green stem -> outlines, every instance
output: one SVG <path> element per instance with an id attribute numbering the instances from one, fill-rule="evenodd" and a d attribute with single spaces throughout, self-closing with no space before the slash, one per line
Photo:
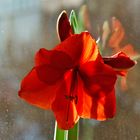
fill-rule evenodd
<path id="1" fill-rule="evenodd" d="M 54 136 L 54 140 L 67 140 L 68 135 L 68 131 L 67 130 L 63 130 L 59 128 L 56 121 L 55 122 L 55 129 Z"/>
<path id="2" fill-rule="evenodd" d="M 79 131 L 79 123 L 78 123 L 76 124 L 75 124 L 74 128 L 70 129 L 69 131 L 68 129 L 68 140 L 78 140 L 79 135 L 78 137 Z"/>

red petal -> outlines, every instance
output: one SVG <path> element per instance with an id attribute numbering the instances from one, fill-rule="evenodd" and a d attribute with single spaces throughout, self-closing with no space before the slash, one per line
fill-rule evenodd
<path id="1" fill-rule="evenodd" d="M 76 64 L 83 63 L 84 63 L 90 59 L 90 58 L 93 59 L 93 60 L 96 59 L 97 56 L 96 53 L 98 54 L 98 53 L 95 40 L 94 41 L 88 32 L 84 32 L 80 34 L 78 34 L 72 35 L 72 36 L 68 38 L 60 44 L 59 45 L 55 47 L 55 51 L 56 50 L 62 51 L 69 55 Z M 93 54 L 94 52 L 94 56 Z M 92 58 L 91 57 L 92 55 Z"/>
<path id="2" fill-rule="evenodd" d="M 42 80 L 43 82 L 47 82 L 49 84 L 53 84 L 57 82 L 63 75 L 65 71 L 73 67 L 73 63 L 71 58 L 66 54 L 63 52 L 55 50 L 51 51 L 48 51 L 44 49 L 42 49 L 37 53 L 36 57 L 36 61 L 37 65 L 40 65 L 36 67 L 37 73 L 41 81 Z"/>
<path id="3" fill-rule="evenodd" d="M 114 70 L 110 67 L 106 65 L 100 60 L 103 60 L 99 57 L 94 61 L 88 62 L 80 66 L 80 76 L 83 81 L 83 85 L 81 82 L 81 86 L 77 89 L 79 89 L 78 96 L 84 96 L 79 98 L 78 97 L 78 102 L 82 102 L 80 103 L 84 105 L 83 106 L 81 109 L 80 105 L 77 105 L 78 114 L 83 117 L 88 118 L 94 118 L 98 120 L 105 120 L 105 119 L 113 117 L 115 112 L 115 102 L 114 87 L 116 80 L 116 74 Z"/>
<path id="4" fill-rule="evenodd" d="M 72 71 L 68 71 L 65 75 L 65 79 L 62 84 L 59 88 L 56 98 L 52 105 L 52 109 L 55 115 L 56 119 L 58 123 L 58 126 L 62 129 L 69 129 L 73 127 L 76 122 L 77 124 L 78 119 L 79 119 L 76 108 L 76 95 L 75 97 L 76 92 L 74 91 L 76 91 L 76 87 L 77 87 L 75 84 L 73 88 L 72 89 L 74 90 L 71 90 L 71 86 L 74 84 L 70 83 L 73 82 L 72 79 Z"/>
<path id="5" fill-rule="evenodd" d="M 113 69 L 117 72 L 115 73 L 121 76 L 126 76 L 128 72 L 129 71 L 125 70 Z"/>
<path id="6" fill-rule="evenodd" d="M 67 15 L 66 11 L 62 11 L 62 12 L 59 16 L 57 22 L 57 32 L 59 37 L 61 41 L 63 41 L 67 38 L 73 34 L 71 26 L 68 18 Z"/>
<path id="7" fill-rule="evenodd" d="M 77 107 L 78 115 L 83 118 L 93 118 L 99 120 L 105 120 L 109 118 L 111 118 L 115 115 L 116 109 L 116 102 L 114 88 L 113 89 L 109 91 L 103 90 L 100 86 L 100 85 L 94 85 L 94 82 L 93 84 L 95 89 L 91 89 L 90 86 L 85 85 L 80 79 L 79 81 L 78 96 L 78 102 Z M 92 83 L 88 84 L 91 85 L 91 84 Z M 105 80 L 104 82 L 106 82 Z M 95 87 L 97 86 L 97 88 Z M 98 88 L 98 90 L 96 89 Z"/>
<path id="8" fill-rule="evenodd" d="M 35 58 L 35 62 L 36 66 L 45 65 L 43 64 L 48 64 L 52 65 L 57 68 L 61 69 L 65 69 L 66 67 L 66 69 L 72 67 L 73 65 L 72 58 L 71 60 L 70 56 L 65 53 L 61 51 L 53 50 L 47 50 L 44 48 L 40 49 L 36 54 Z"/>
<path id="9" fill-rule="evenodd" d="M 94 94 L 98 93 L 98 90 L 109 91 L 113 89 L 114 87 L 115 81 L 116 83 L 116 77 L 117 79 L 115 71 L 110 67 L 104 64 L 105 63 L 97 62 L 88 62 L 84 64 L 80 67 L 80 74 L 83 80 L 85 85 L 87 85 L 87 86 L 89 90 L 89 86 L 93 92 L 94 91 L 92 94 Z"/>
<path id="10" fill-rule="evenodd" d="M 37 67 L 36 66 L 37 73 L 41 81 L 46 82 L 48 84 L 53 84 L 55 83 L 63 76 L 64 72 L 73 67 L 73 63 L 71 59 L 68 55 L 63 52 L 54 50 L 53 51 L 49 51 L 43 50 L 39 52 L 44 52 L 45 55 L 42 54 L 44 53 L 38 53 L 37 57 L 39 61 L 38 65 L 39 64 L 47 62 L 48 64 L 41 65 Z M 48 59 L 45 59 L 47 58 L 48 56 Z M 39 62 L 40 60 L 41 62 Z M 47 61 L 48 60 L 48 63 Z"/>
<path id="11" fill-rule="evenodd" d="M 91 61 L 95 61 L 97 58 L 98 57 L 100 56 L 96 42 L 90 35 L 89 33 L 85 33 L 87 34 L 83 35 L 83 51 L 81 57 L 80 64 L 87 63 L 85 62 Z"/>
<path id="12" fill-rule="evenodd" d="M 51 105 L 55 98 L 57 89 L 59 87 L 59 83 L 56 83 L 56 84 L 52 86 L 48 85 L 45 83 L 39 80 L 38 76 L 36 72 L 36 70 L 34 67 L 31 72 L 23 79 L 21 84 L 21 88 L 19 92 L 19 96 L 28 102 L 32 104 L 42 108 L 45 109 L 50 109 L 51 107 Z"/>
<path id="13" fill-rule="evenodd" d="M 116 69 L 118 69 L 122 70 L 130 68 L 135 65 L 135 62 L 132 60 L 126 55 L 122 52 L 120 52 L 110 57 L 103 57 L 104 63 Z"/>
<path id="14" fill-rule="evenodd" d="M 35 65 L 37 66 L 47 64 L 50 62 L 50 57 L 52 53 L 52 51 L 49 51 L 44 48 L 42 48 L 36 53 L 35 58 Z"/>
<path id="15" fill-rule="evenodd" d="M 57 69 L 49 65 L 41 65 L 43 66 L 36 67 L 36 72 L 37 70 L 38 77 L 41 81 L 46 83 L 49 84 L 53 84 L 57 82 L 60 78 L 62 78 L 64 71 Z"/>

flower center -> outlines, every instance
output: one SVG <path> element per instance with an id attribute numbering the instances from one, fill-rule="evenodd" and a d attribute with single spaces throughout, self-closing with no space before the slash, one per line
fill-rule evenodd
<path id="1" fill-rule="evenodd" d="M 68 100 L 67 108 L 67 112 L 66 121 L 70 120 L 69 119 L 70 108 L 70 104 L 74 101 L 74 102 L 76 105 L 78 101 L 77 90 L 76 88 L 77 84 L 78 80 L 77 82 L 78 67 L 76 67 L 70 71 L 72 72 L 71 76 L 70 89 L 69 95 L 65 95 L 66 100 Z"/>
<path id="2" fill-rule="evenodd" d="M 77 105 L 78 100 L 78 96 L 76 94 L 75 96 L 69 95 L 65 95 L 65 98 L 68 100 L 73 101 L 74 100 Z"/>

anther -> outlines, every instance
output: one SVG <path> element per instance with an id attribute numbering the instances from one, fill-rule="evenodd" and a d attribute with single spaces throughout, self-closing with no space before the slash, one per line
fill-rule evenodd
<path id="1" fill-rule="evenodd" d="M 65 96 L 66 99 L 71 101 L 75 100 L 76 105 L 78 101 L 78 96 L 66 95 Z"/>

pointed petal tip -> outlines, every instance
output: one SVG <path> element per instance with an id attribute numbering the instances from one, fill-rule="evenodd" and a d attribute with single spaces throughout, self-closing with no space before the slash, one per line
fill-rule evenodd
<path id="1" fill-rule="evenodd" d="M 62 17 L 63 16 L 67 16 L 67 14 L 66 10 L 63 10 L 59 15 L 57 19 L 57 26 L 59 21 Z"/>
<path id="2" fill-rule="evenodd" d="M 56 25 L 56 29 L 59 40 L 62 40 L 60 39 L 59 30 L 59 23 L 62 17 L 66 17 L 67 15 L 67 14 L 66 10 L 63 10 L 59 15 L 57 19 Z"/>
<path id="3" fill-rule="evenodd" d="M 56 27 L 58 37 L 60 41 L 63 41 L 70 36 L 71 36 L 72 33 L 73 35 L 72 29 L 70 25 L 69 18 L 68 20 L 67 12 L 64 10 L 63 10 L 58 17 Z"/>
<path id="4" fill-rule="evenodd" d="M 56 29 L 59 40 L 61 40 L 59 33 L 59 23 L 62 17 L 66 17 L 67 15 L 67 14 L 66 10 L 63 10 L 59 15 L 57 19 L 56 25 Z"/>

